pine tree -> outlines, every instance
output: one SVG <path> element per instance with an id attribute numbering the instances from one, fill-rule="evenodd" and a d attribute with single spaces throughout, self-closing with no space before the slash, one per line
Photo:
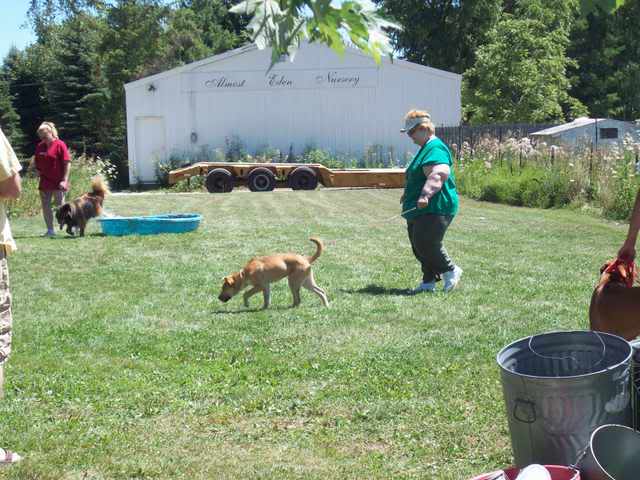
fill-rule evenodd
<path id="1" fill-rule="evenodd" d="M 2 68 L 5 79 L 8 83 L 13 106 L 19 117 L 20 129 L 22 133 L 22 142 L 19 136 L 13 146 L 28 156 L 32 155 L 38 142 L 37 129 L 41 123 L 49 117 L 50 111 L 46 89 L 46 85 L 49 80 L 50 71 L 46 65 L 51 63 L 46 60 L 45 49 L 40 45 L 34 45 L 27 48 L 24 53 L 13 48 L 6 57 Z"/>
<path id="2" fill-rule="evenodd" d="M 69 146 L 79 152 L 95 153 L 100 132 L 96 131 L 96 122 L 94 117 L 101 112 L 91 112 L 96 103 L 91 100 L 100 90 L 96 73 L 98 36 L 97 21 L 82 14 L 68 20 L 64 23 L 58 36 L 58 54 L 57 59 L 59 63 L 58 80 L 51 83 L 48 92 L 54 119 Z"/>
<path id="3" fill-rule="evenodd" d="M 12 98 L 10 93 L 8 81 L 0 74 L 0 127 L 7 138 L 16 151 L 20 153 L 21 150 L 24 143 L 24 136 L 20 128 L 20 117 L 15 110 L 12 103 Z"/>

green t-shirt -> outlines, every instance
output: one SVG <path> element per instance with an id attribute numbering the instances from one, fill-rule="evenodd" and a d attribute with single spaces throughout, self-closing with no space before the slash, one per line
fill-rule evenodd
<path id="1" fill-rule="evenodd" d="M 404 212 L 418 206 L 417 202 L 425 183 L 427 179 L 422 168 L 427 165 L 446 164 L 450 166 L 451 172 L 447 180 L 440 191 L 430 198 L 426 208 L 413 210 L 402 215 L 406 219 L 411 219 L 426 214 L 431 214 L 452 216 L 456 215 L 459 206 L 458 195 L 456 189 L 452 158 L 450 150 L 442 140 L 433 136 L 417 153 L 405 171 L 405 181 L 404 200 L 402 210 Z"/>

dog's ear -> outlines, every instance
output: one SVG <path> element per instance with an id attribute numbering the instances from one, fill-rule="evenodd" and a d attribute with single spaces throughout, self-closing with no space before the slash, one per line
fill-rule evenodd
<path id="1" fill-rule="evenodd" d="M 605 270 L 610 266 L 612 262 L 606 262 L 600 269 L 600 274 L 604 273 Z"/>
<path id="2" fill-rule="evenodd" d="M 228 276 L 224 277 L 224 284 L 228 285 L 229 286 L 233 286 L 235 282 L 233 276 Z"/>

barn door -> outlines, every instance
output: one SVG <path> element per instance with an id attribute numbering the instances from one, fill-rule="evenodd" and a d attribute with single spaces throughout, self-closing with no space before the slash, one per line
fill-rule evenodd
<path id="1" fill-rule="evenodd" d="M 141 182 L 156 182 L 156 166 L 158 161 L 166 159 L 166 146 L 165 123 L 164 118 L 159 116 L 145 116 L 143 117 L 136 117 L 136 131 L 135 135 L 136 147 L 136 156 L 135 161 L 137 170 L 136 174 Z"/>

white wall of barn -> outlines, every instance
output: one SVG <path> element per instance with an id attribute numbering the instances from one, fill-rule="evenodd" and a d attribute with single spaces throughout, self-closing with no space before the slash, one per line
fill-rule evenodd
<path id="1" fill-rule="evenodd" d="M 241 140 L 248 153 L 253 154 L 266 147 L 277 148 L 286 155 L 291 147 L 296 155 L 310 145 L 356 158 L 372 145 L 382 145 L 385 150 L 392 149 L 397 158 L 416 151 L 408 137 L 399 133 L 404 113 L 413 107 L 429 110 L 436 125 L 457 125 L 461 117 L 460 87 L 461 79 L 458 75 L 405 62 L 384 60 L 382 66 L 377 66 L 371 58 L 349 49 L 342 58 L 323 45 L 308 44 L 299 51 L 294 62 L 280 62 L 267 74 L 271 52 L 251 48 L 214 57 L 134 82 L 126 85 L 130 180 L 134 183 L 155 181 L 155 163 L 171 155 L 202 150 L 225 149 L 225 140 L 235 135 Z M 157 137 L 157 143 L 141 136 Z M 342 79 L 344 83 L 336 84 L 337 79 Z"/>

